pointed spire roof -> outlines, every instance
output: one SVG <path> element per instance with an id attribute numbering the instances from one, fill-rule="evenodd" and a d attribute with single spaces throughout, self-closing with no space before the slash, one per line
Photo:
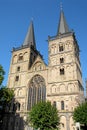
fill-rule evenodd
<path id="1" fill-rule="evenodd" d="M 32 45 L 35 49 L 36 47 L 35 38 L 34 34 L 34 30 L 33 21 L 31 21 L 30 26 L 28 30 L 27 34 L 24 41 L 23 46 L 27 45 L 31 46 Z"/>
<path id="2" fill-rule="evenodd" d="M 63 10 L 61 9 L 59 22 L 58 30 L 57 35 L 62 34 L 69 32 L 70 32 L 69 28 L 66 21 Z"/>

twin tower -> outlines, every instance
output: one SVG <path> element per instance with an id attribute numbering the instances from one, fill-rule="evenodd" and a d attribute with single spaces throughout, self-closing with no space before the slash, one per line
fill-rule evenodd
<path id="1" fill-rule="evenodd" d="M 10 127 L 7 129 L 12 130 L 16 130 L 21 129 L 25 130 L 30 129 L 28 130 L 33 130 L 33 129 L 22 122 L 21 124 L 21 120 L 20 117 L 24 120 L 26 120 L 27 112 L 31 109 L 33 105 L 42 100 L 43 101 L 47 100 L 51 102 L 59 111 L 61 125 L 60 123 L 60 129 L 63 130 L 76 130 L 75 125 L 72 116 L 73 111 L 76 106 L 83 100 L 84 96 L 83 88 L 82 83 L 82 76 L 80 60 L 79 53 L 79 47 L 76 39 L 75 34 L 72 30 L 70 30 L 65 19 L 64 13 L 61 9 L 60 16 L 58 30 L 56 36 L 50 37 L 49 35 L 48 40 L 48 53 L 49 51 L 48 58 L 48 65 L 46 65 L 40 52 L 37 50 L 36 45 L 35 39 L 33 22 L 30 23 L 30 26 L 24 41 L 20 48 L 13 48 L 12 53 L 12 57 L 11 61 L 9 74 L 8 79 L 8 88 L 13 88 L 15 93 L 15 100 L 19 103 L 17 104 L 13 103 L 15 104 L 11 107 L 17 106 L 16 115 L 9 118 L 9 124 L 12 123 L 14 124 L 12 128 Z M 24 124 L 24 128 L 22 127 L 23 123 Z M 18 116 L 19 113 L 20 116 Z M 7 117 L 6 120 L 8 120 Z M 13 107 L 12 110 L 13 112 Z"/>

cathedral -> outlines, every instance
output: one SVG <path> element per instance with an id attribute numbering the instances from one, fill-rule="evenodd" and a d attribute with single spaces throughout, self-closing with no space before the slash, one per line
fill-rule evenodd
<path id="1" fill-rule="evenodd" d="M 33 105 L 40 101 L 49 101 L 58 109 L 60 117 L 60 130 L 76 130 L 75 124 L 73 120 L 73 114 L 72 116 L 75 107 L 77 107 L 79 103 L 83 101 L 84 97 L 84 91 L 82 83 L 82 76 L 80 58 L 79 52 L 80 52 L 79 46 L 76 39 L 74 31 L 70 30 L 65 18 L 65 16 L 63 10 L 60 10 L 60 15 L 57 34 L 56 35 L 51 37 L 50 35 L 48 38 L 48 64 L 45 63 L 42 56 L 36 47 L 34 28 L 33 21 L 30 22 L 30 25 L 24 41 L 22 45 L 20 47 L 12 49 L 12 56 L 11 60 L 9 73 L 8 78 L 8 88 L 13 88 L 15 93 L 15 101 L 17 101 L 17 108 L 15 116 L 13 115 L 9 117 L 5 117 L 5 119 L 4 130 L 35 130 L 29 126 L 25 123 L 27 116 L 27 112 L 31 109 Z M 8 126 L 6 122 L 8 121 L 9 120 Z M 13 106 L 11 107 L 14 107 L 14 103 Z"/>

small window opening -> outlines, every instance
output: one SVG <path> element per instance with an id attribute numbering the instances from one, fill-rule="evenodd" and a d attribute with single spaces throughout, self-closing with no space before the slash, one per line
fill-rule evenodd
<path id="1" fill-rule="evenodd" d="M 20 66 L 18 66 L 17 69 L 17 71 L 20 71 Z"/>
<path id="2" fill-rule="evenodd" d="M 60 75 L 64 75 L 64 68 L 63 68 L 61 69 L 60 70 Z"/>
<path id="3" fill-rule="evenodd" d="M 60 58 L 60 63 L 64 63 L 64 58 Z"/>
<path id="4" fill-rule="evenodd" d="M 64 101 L 61 101 L 61 110 L 64 110 Z"/>
<path id="5" fill-rule="evenodd" d="M 56 101 L 54 101 L 53 104 L 54 107 L 56 107 Z"/>
<path id="6" fill-rule="evenodd" d="M 59 46 L 59 52 L 63 51 L 64 50 L 63 46 Z"/>
<path id="7" fill-rule="evenodd" d="M 23 60 L 23 56 L 21 54 L 19 57 L 19 61 Z"/>
<path id="8" fill-rule="evenodd" d="M 15 81 L 18 81 L 19 80 L 19 76 L 16 76 Z"/>
<path id="9" fill-rule="evenodd" d="M 20 103 L 17 103 L 17 110 L 20 111 Z"/>

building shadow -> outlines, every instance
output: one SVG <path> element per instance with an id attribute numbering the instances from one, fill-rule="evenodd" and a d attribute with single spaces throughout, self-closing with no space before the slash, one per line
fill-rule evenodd
<path id="1" fill-rule="evenodd" d="M 0 113 L 1 120 L 0 121 L 0 130 L 24 130 L 25 125 L 24 116 L 22 113 L 24 113 L 20 111 L 20 103 L 14 100 L 16 99 L 13 98 L 12 102 L 6 106 L 5 110 L 2 110 Z"/>

